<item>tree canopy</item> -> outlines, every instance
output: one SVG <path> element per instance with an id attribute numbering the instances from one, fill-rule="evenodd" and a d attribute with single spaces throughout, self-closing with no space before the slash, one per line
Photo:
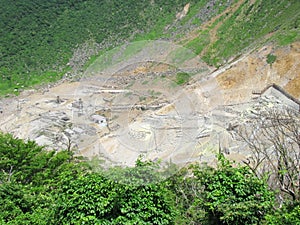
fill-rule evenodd
<path id="1" fill-rule="evenodd" d="M 217 167 L 210 167 L 196 163 L 181 169 L 175 174 L 169 171 L 174 171 L 175 165 L 162 168 L 158 162 L 146 161 L 138 158 L 134 167 L 114 167 L 106 169 L 100 167 L 95 171 L 88 159 L 75 157 L 70 151 L 47 151 L 32 141 L 26 141 L 15 138 L 11 135 L 0 133 L 0 202 L 1 206 L 0 219 L 0 224 L 162 224 L 287 224 L 291 224 L 299 222 L 299 206 L 297 202 L 289 202 L 281 208 L 276 208 L 275 193 L 268 186 L 266 181 L 257 177 L 247 165 L 234 164 L 219 155 Z"/>

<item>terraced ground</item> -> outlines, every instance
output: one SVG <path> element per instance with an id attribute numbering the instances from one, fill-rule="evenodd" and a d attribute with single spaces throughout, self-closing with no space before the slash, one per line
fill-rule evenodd
<path id="1" fill-rule="evenodd" d="M 236 158 L 243 158 L 248 154 L 228 144 L 237 145 L 226 130 L 229 123 L 241 123 L 249 110 L 257 104 L 252 93 L 259 92 L 274 82 L 296 98 L 300 97 L 299 37 L 300 9 L 300 1 L 230 0 L 209 0 L 200 2 L 192 1 L 184 4 L 178 0 L 173 4 L 158 2 L 151 4 L 142 13 L 143 4 L 132 7 L 140 17 L 134 20 L 136 14 L 131 12 L 125 25 L 120 20 L 111 22 L 113 32 L 109 30 L 107 19 L 112 17 L 103 18 L 104 24 L 93 24 L 94 17 L 100 9 L 94 11 L 96 2 L 86 3 L 79 1 L 68 10 L 61 4 L 58 13 L 58 20 L 49 16 L 49 24 L 41 23 L 49 29 L 38 31 L 31 26 L 18 38 L 7 36 L 12 31 L 8 29 L 3 38 L 6 47 L 0 71 L 2 75 L 1 92 L 6 93 L 13 89 L 17 95 L 23 86 L 31 87 L 32 83 L 39 83 L 48 77 L 42 74 L 50 72 L 50 78 L 65 77 L 54 84 L 46 84 L 21 92 L 19 97 L 1 99 L 1 130 L 14 133 L 17 137 L 34 139 L 40 144 L 57 149 L 67 148 L 89 157 L 96 156 L 102 158 L 108 163 L 132 165 L 141 153 L 152 159 L 161 158 L 183 164 L 201 158 L 210 161 L 220 146 L 224 149 L 231 149 Z M 117 12 L 121 13 L 120 18 L 124 17 L 129 9 L 127 3 L 119 4 L 106 2 L 110 7 L 112 15 Z M 29 42 L 25 41 L 28 37 L 26 32 L 41 39 L 45 34 L 48 38 L 47 52 L 43 50 L 46 45 L 40 43 L 39 47 L 35 46 L 34 38 Z M 77 28 L 72 28 L 79 17 L 85 25 L 92 38 L 87 38 L 83 32 L 80 36 Z M 110 35 L 120 30 L 121 38 L 102 37 L 96 26 L 105 25 L 105 30 Z M 11 55 L 7 43 L 12 37 L 16 38 L 16 49 L 23 42 L 23 47 Z M 28 2 L 23 2 L 19 7 L 20 12 L 34 11 L 40 7 L 34 7 Z M 21 29 L 23 22 L 31 16 L 24 14 L 15 28 Z M 133 21 L 139 21 L 131 31 L 131 37 L 128 27 Z M 60 45 L 63 36 L 68 37 L 69 44 Z M 58 64 L 54 67 L 50 64 L 59 57 Z M 55 51 L 63 45 L 64 53 Z M 86 13 L 91 14 L 91 18 L 81 16 Z M 45 64 L 38 64 L 42 58 Z M 29 62 L 26 54 L 31 54 Z M 124 40 L 128 41 L 121 45 Z"/>
<path id="2" fill-rule="evenodd" d="M 220 147 L 230 153 L 228 157 L 241 160 L 248 156 L 249 152 L 242 148 L 227 129 L 230 124 L 242 124 L 251 116 L 250 112 L 259 108 L 264 109 L 270 105 L 281 107 L 290 103 L 283 98 L 278 101 L 272 95 L 254 100 L 253 92 L 259 92 L 272 83 L 279 85 L 296 98 L 300 97 L 298 82 L 300 67 L 298 60 L 300 56 L 300 43 L 296 42 L 289 46 L 277 48 L 271 45 L 262 47 L 217 70 L 208 66 L 196 55 L 186 49 L 170 43 L 159 41 L 138 43 L 118 48 L 107 55 L 106 60 L 115 62 L 104 68 L 103 56 L 86 70 L 85 76 L 78 82 L 63 82 L 46 90 L 34 90 L 25 92 L 13 99 L 2 100 L 1 130 L 14 133 L 17 137 L 34 139 L 40 144 L 56 149 L 69 148 L 81 155 L 103 159 L 109 165 L 133 165 L 140 154 L 152 160 L 159 158 L 166 162 L 171 161 L 181 165 L 197 160 L 212 161 Z M 272 66 L 267 63 L 267 56 L 271 53 L 278 56 Z M 172 57 L 179 52 L 189 56 L 187 61 Z M 94 121 L 97 114 L 101 121 Z M 185 74 L 189 75 L 185 81 Z"/>

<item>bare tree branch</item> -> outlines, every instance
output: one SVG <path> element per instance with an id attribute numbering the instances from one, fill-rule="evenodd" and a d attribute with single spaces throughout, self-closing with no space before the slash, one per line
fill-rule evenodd
<path id="1" fill-rule="evenodd" d="M 235 131 L 242 141 L 246 143 L 252 154 L 252 157 L 245 163 L 259 178 L 268 174 L 270 186 L 276 188 L 289 195 L 294 200 L 299 200 L 300 196 L 300 116 L 299 112 L 285 108 L 283 109 L 272 108 L 253 113 L 253 117 L 251 122 L 244 125 Z"/>

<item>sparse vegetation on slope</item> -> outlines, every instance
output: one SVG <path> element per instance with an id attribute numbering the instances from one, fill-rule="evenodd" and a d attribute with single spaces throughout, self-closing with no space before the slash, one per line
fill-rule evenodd
<path id="1" fill-rule="evenodd" d="M 269 41 L 274 41 L 280 45 L 285 45 L 299 39 L 300 35 L 300 2 L 296 0 L 292 1 L 270 1 L 260 0 L 254 1 L 247 0 L 243 1 L 238 1 L 238 7 L 234 9 L 230 10 L 220 17 L 218 17 L 212 25 L 200 30 L 198 36 L 188 42 L 186 46 L 194 49 L 197 53 L 202 55 L 204 60 L 208 63 L 215 66 L 221 65 L 232 57 L 242 53 L 246 48 L 250 49 Z M 212 29 L 216 29 L 214 36 L 207 35 Z M 208 43 L 208 47 L 204 48 Z"/>

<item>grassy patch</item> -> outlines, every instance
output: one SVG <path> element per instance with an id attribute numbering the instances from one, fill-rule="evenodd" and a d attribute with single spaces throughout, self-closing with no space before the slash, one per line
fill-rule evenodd
<path id="1" fill-rule="evenodd" d="M 284 46 L 292 43 L 295 41 L 300 40 L 300 29 L 296 30 L 293 30 L 286 33 L 276 35 L 278 36 L 276 37 L 275 37 L 277 41 L 280 46 Z"/>
<path id="2" fill-rule="evenodd" d="M 197 57 L 197 55 L 192 51 L 190 49 L 178 46 L 178 47 L 171 52 L 168 56 L 168 59 L 173 65 L 177 67 L 183 64 L 187 61 L 191 60 Z"/>
<path id="3" fill-rule="evenodd" d="M 271 65 L 275 62 L 277 57 L 276 56 L 272 54 L 268 54 L 267 57 L 267 62 L 270 66 Z"/>
<path id="4" fill-rule="evenodd" d="M 207 63 L 216 66 L 227 60 L 231 57 L 240 53 L 247 47 L 262 43 L 269 39 L 266 39 L 267 35 L 275 34 L 271 40 L 277 40 L 282 45 L 288 44 L 297 39 L 299 29 L 296 23 L 296 17 L 299 17 L 300 7 L 300 1 L 283 1 L 277 0 L 273 1 L 265 0 L 258 0 L 253 4 L 249 1 L 245 1 L 239 8 L 239 9 L 227 18 L 221 25 L 218 30 L 217 36 L 218 36 L 217 40 L 209 47 L 204 58 Z M 291 32 L 286 28 L 291 28 L 291 25 L 295 31 Z"/>
<path id="5" fill-rule="evenodd" d="M 32 88 L 37 85 L 41 84 L 45 85 L 46 84 L 55 82 L 62 78 L 64 73 L 66 72 L 66 70 L 61 72 L 51 71 L 46 71 L 40 74 L 34 73 L 27 73 L 26 76 L 23 74 L 12 74 L 8 77 L 7 78 L 3 76 L 2 75 L 2 80 L 0 80 L 0 96 L 4 96 L 10 93 L 16 95 L 18 95 L 20 91 L 27 89 Z"/>
<path id="6" fill-rule="evenodd" d="M 200 54 L 205 47 L 210 43 L 210 38 L 208 30 L 206 30 L 201 32 L 200 32 L 199 36 L 194 39 L 187 44 L 186 47 L 194 51 L 195 54 Z"/>
<path id="7" fill-rule="evenodd" d="M 176 79 L 175 81 L 177 85 L 182 85 L 186 84 L 189 80 L 191 76 L 189 76 L 191 75 L 185 72 L 180 72 L 176 74 Z"/>
<path id="8" fill-rule="evenodd" d="M 142 83 L 142 85 L 145 85 L 149 83 L 149 81 L 148 80 L 144 80 Z"/>

